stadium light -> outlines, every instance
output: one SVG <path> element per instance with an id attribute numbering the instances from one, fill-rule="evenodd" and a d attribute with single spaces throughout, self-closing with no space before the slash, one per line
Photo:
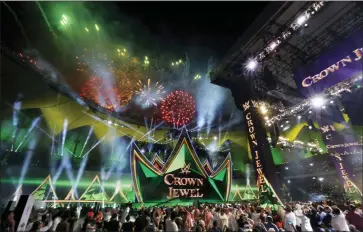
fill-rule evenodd
<path id="1" fill-rule="evenodd" d="M 257 68 L 258 64 L 257 60 L 255 59 L 250 59 L 247 63 L 246 67 L 248 71 L 253 71 Z"/>
<path id="2" fill-rule="evenodd" d="M 323 106 L 325 102 L 325 99 L 324 98 L 320 96 L 317 96 L 311 99 L 311 103 L 315 108 L 319 108 Z"/>

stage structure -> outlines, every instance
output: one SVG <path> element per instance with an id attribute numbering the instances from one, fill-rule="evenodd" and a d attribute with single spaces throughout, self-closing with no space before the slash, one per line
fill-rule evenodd
<path id="1" fill-rule="evenodd" d="M 187 132 L 184 128 L 175 147 L 165 164 L 160 161 L 160 159 L 154 158 L 152 164 L 140 151 L 135 144 L 133 148 L 131 156 L 131 172 L 136 199 L 140 203 L 191 203 L 197 200 L 201 202 L 215 202 L 228 201 L 231 189 L 232 173 L 232 169 L 231 154 L 228 155 L 218 169 L 213 170 L 208 162 L 202 163 L 193 147 Z"/>
<path id="2" fill-rule="evenodd" d="M 212 83 L 231 89 L 236 104 L 243 112 L 249 136 L 250 147 L 257 177 L 256 168 L 263 167 L 263 173 L 268 172 L 263 180 L 257 179 L 258 184 L 265 182 L 271 184 L 275 191 L 280 192 L 280 181 L 271 171 L 273 165 L 267 168 L 265 164 L 274 164 L 263 160 L 270 159 L 269 143 L 264 139 L 263 133 L 266 129 L 283 125 L 279 121 L 287 121 L 289 117 L 293 118 L 300 114 L 306 113 L 311 103 L 310 99 L 304 100 L 307 93 L 311 94 L 310 90 L 316 90 L 321 91 L 328 86 L 336 84 L 346 78 L 337 73 L 341 72 L 349 74 L 347 78 L 358 79 L 351 76 L 361 72 L 361 47 L 356 46 L 355 40 L 349 41 L 345 48 L 338 49 L 345 54 L 328 55 L 317 63 L 311 63 L 339 40 L 343 39 L 355 32 L 361 36 L 357 30 L 362 27 L 362 3 L 350 2 L 343 3 L 319 1 L 315 2 L 278 2 L 270 3 L 239 39 L 222 60 L 211 72 Z M 261 117 L 261 107 L 260 102 L 267 102 L 269 106 L 265 106 L 265 112 L 269 111 L 269 116 Z M 261 188 L 260 189 L 259 196 L 261 204 L 265 201 L 261 199 Z M 296 91 L 304 88 L 305 93 Z M 329 91 L 329 95 L 334 95 L 333 91 Z M 352 86 L 350 81 L 346 86 Z M 344 89 L 344 84 L 343 87 L 334 89 Z M 271 190 L 273 195 L 276 193 Z"/>

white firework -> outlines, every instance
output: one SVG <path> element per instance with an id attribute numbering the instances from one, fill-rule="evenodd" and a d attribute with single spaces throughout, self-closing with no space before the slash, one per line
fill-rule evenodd
<path id="1" fill-rule="evenodd" d="M 153 85 L 151 85 L 151 81 L 152 80 L 148 79 L 146 84 L 144 83 L 140 80 L 137 82 L 137 86 L 138 90 L 134 93 L 139 96 L 138 97 L 137 101 L 142 105 L 148 107 L 151 105 L 157 106 L 158 102 L 162 100 L 162 98 L 166 91 L 165 91 L 163 86 L 157 82 Z"/>

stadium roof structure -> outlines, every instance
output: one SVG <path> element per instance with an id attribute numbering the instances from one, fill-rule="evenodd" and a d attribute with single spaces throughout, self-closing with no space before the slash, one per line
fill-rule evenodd
<path id="1" fill-rule="evenodd" d="M 210 74 L 213 83 L 222 85 L 221 81 L 228 81 L 242 75 L 246 72 L 244 68 L 249 58 L 254 57 L 258 57 L 262 67 L 267 68 L 271 71 L 276 80 L 276 88 L 273 89 L 267 88 L 266 82 L 261 75 L 255 75 L 253 82 L 254 88 L 262 98 L 269 98 L 276 101 L 282 102 L 286 105 L 293 105 L 298 103 L 303 99 L 297 94 L 296 87 L 293 75 L 296 69 L 301 65 L 306 64 L 320 56 L 323 52 L 327 50 L 338 41 L 346 37 L 351 33 L 360 29 L 363 25 L 363 3 L 359 2 L 327 2 L 323 1 L 309 2 L 290 1 L 286 2 L 272 2 L 265 8 L 257 19 L 251 25 L 230 49 L 220 63 L 214 67 Z M 278 39 L 280 44 L 273 44 Z M 304 16 L 305 20 L 301 21 Z"/>

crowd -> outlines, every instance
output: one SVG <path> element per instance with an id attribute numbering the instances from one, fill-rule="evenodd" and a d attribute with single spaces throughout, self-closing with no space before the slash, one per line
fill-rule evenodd
<path id="1" fill-rule="evenodd" d="M 59 232 L 78 231 L 87 232 L 104 231 L 147 232 L 162 231 L 175 232 L 179 231 L 186 232 L 190 231 L 199 232 L 213 232 L 232 231 L 236 232 L 249 231 L 259 232 L 268 231 L 311 231 L 317 232 L 330 231 L 363 231 L 363 221 L 362 208 L 353 204 L 338 206 L 333 203 L 327 204 L 307 204 L 297 203 L 274 210 L 263 208 L 249 204 L 228 204 L 216 205 L 202 204 L 198 207 L 157 207 L 143 208 L 138 210 L 132 209 L 130 205 L 124 208 L 108 208 L 96 210 L 92 208 L 62 208 L 32 211 L 25 231 L 55 231 Z M 14 212 L 3 213 L 1 220 L 1 232 L 15 231 L 16 223 L 14 219 Z"/>

